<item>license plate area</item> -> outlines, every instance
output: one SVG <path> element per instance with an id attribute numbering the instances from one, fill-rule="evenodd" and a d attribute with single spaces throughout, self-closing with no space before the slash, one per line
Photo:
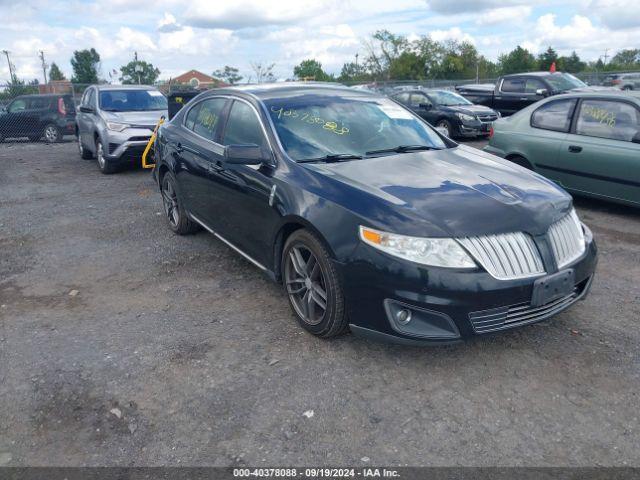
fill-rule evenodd
<path id="1" fill-rule="evenodd" d="M 531 305 L 533 307 L 543 306 L 557 299 L 570 295 L 575 287 L 575 273 L 573 269 L 567 269 L 551 275 L 546 276 L 535 281 L 532 294 Z"/>

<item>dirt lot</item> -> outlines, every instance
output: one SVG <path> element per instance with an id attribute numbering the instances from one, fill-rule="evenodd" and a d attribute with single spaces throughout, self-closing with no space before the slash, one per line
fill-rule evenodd
<path id="1" fill-rule="evenodd" d="M 80 160 L 73 143 L 50 145 L 26 143 L 0 146 L 0 465 L 330 465 L 357 464 L 428 465 L 640 465 L 639 389 L 640 385 L 640 211 L 593 201 L 577 200 L 578 212 L 596 235 L 601 254 L 598 274 L 590 297 L 551 321 L 456 346 L 418 349 L 369 343 L 347 335 L 333 341 L 318 340 L 297 327 L 281 289 L 213 236 L 203 233 L 188 237 L 175 237 L 165 225 L 160 201 L 149 172 L 135 169 L 111 176 L 100 175 L 94 162 Z"/>

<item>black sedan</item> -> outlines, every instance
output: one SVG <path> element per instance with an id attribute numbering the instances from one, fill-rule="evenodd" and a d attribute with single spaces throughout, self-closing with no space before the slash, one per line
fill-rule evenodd
<path id="1" fill-rule="evenodd" d="M 200 94 L 159 130 L 154 175 L 158 182 L 170 228 L 181 235 L 205 228 L 285 287 L 293 310 L 301 326 L 318 337 L 333 337 L 349 328 L 357 335 L 409 344 L 447 342 L 535 322 L 564 310 L 588 292 L 596 265 L 596 248 L 591 231 L 578 220 L 569 195 L 551 181 L 500 158 L 456 143 L 441 135 L 416 115 L 386 97 L 336 86 L 299 84 L 223 88 Z"/>
<path id="2" fill-rule="evenodd" d="M 451 138 L 489 136 L 491 124 L 500 117 L 499 113 L 485 106 L 475 105 L 457 93 L 448 90 L 422 89 L 414 89 L 412 90 L 404 90 L 391 96 L 395 100 L 410 109 Z"/>

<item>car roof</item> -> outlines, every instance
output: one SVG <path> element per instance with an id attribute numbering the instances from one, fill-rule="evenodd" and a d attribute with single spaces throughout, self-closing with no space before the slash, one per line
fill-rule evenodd
<path id="1" fill-rule="evenodd" d="M 326 82 L 280 82 L 251 85 L 247 85 L 217 88 L 207 91 L 212 95 L 224 93 L 225 94 L 244 94 L 255 97 L 261 100 L 267 100 L 275 98 L 284 98 L 299 95 L 301 92 L 328 95 L 350 97 L 364 97 L 381 96 L 379 93 L 363 90 L 353 89 L 341 84 Z"/>
<path id="2" fill-rule="evenodd" d="M 64 94 L 60 93 L 61 94 L 55 94 L 48 93 L 50 94 L 29 94 L 21 95 L 14 98 L 55 98 L 67 96 L 71 96 L 72 95 L 68 93 Z"/>
<path id="3" fill-rule="evenodd" d="M 581 92 L 577 92 L 551 96 L 546 99 L 549 100 L 563 98 L 587 98 L 614 99 L 626 98 L 640 104 L 640 92 L 616 90 L 597 90 L 599 91 Z"/>
<path id="4" fill-rule="evenodd" d="M 99 91 L 118 90 L 157 90 L 157 88 L 152 86 L 144 85 L 118 85 L 107 84 L 103 85 L 94 85 Z"/>
<path id="5" fill-rule="evenodd" d="M 526 75 L 531 76 L 536 76 L 541 77 L 546 76 L 559 75 L 568 74 L 568 72 L 559 72 L 539 71 L 536 71 L 532 72 L 527 72 L 510 74 L 504 75 L 504 78 L 507 78 L 517 76 L 522 76 Z"/>

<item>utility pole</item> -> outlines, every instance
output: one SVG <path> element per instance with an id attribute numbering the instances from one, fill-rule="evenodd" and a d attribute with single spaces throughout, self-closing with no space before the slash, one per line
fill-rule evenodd
<path id="1" fill-rule="evenodd" d="M 605 52 L 603 56 L 604 59 L 604 63 L 602 64 L 606 65 L 608 57 L 609 57 L 608 53 L 609 49 L 605 49 Z"/>
<path id="2" fill-rule="evenodd" d="M 46 71 L 47 67 L 47 65 L 45 62 L 44 53 L 41 49 L 39 56 L 41 60 L 44 78 L 44 83 L 46 86 L 47 82 L 47 75 Z"/>
<path id="3" fill-rule="evenodd" d="M 142 69 L 141 68 L 138 63 L 138 55 L 136 50 L 134 53 L 134 60 L 135 64 L 134 66 L 134 70 L 137 74 L 138 82 L 139 86 L 141 83 L 140 73 Z"/>
<path id="4" fill-rule="evenodd" d="M 2 53 L 4 53 L 7 59 L 10 75 L 10 82 L 12 83 L 14 82 L 15 76 L 13 70 L 13 66 L 10 60 L 9 53 L 11 53 L 7 50 L 2 50 Z"/>
<path id="5" fill-rule="evenodd" d="M 356 53 L 355 56 L 355 63 L 356 75 L 360 74 L 359 73 L 358 61 L 359 53 Z"/>

